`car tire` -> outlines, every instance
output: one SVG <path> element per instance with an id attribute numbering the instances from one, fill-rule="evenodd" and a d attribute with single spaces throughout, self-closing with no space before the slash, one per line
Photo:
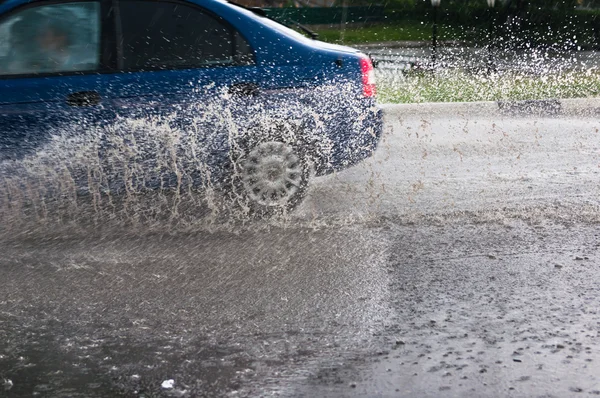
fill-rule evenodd
<path id="1" fill-rule="evenodd" d="M 304 155 L 296 146 L 278 139 L 272 139 L 256 143 L 244 151 L 242 156 L 235 157 L 234 162 L 233 182 L 235 200 L 249 213 L 260 216 L 267 216 L 289 212 L 301 203 L 305 196 L 310 175 L 310 169 Z"/>

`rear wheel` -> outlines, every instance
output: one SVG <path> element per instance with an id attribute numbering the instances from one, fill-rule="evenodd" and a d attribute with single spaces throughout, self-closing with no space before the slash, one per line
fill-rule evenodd
<path id="1" fill-rule="evenodd" d="M 292 209 L 300 203 L 304 197 L 308 183 L 308 167 L 301 153 L 291 145 L 278 141 L 270 141 L 257 144 L 243 158 L 239 159 L 237 167 L 239 184 L 237 184 L 241 190 L 242 197 L 248 206 L 253 210 L 262 213 L 272 213 L 277 211 Z"/>

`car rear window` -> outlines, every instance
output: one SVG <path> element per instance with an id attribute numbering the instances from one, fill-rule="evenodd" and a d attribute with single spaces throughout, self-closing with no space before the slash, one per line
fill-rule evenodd
<path id="1" fill-rule="evenodd" d="M 257 10 L 243 6 L 234 2 L 228 1 L 228 3 L 236 7 L 240 8 L 244 10 L 248 13 L 253 15 L 257 18 L 264 24 L 277 31 L 285 35 L 290 36 L 298 40 L 303 41 L 311 42 L 313 40 L 304 34 L 295 30 L 265 15 L 258 9 Z"/>
<path id="2" fill-rule="evenodd" d="M 226 66 L 245 65 L 253 63 L 252 49 L 240 34 L 220 19 L 197 8 L 171 2 L 152 2 L 133 0 L 120 2 L 120 9 L 122 30 L 123 66 L 124 70 L 170 69 L 215 66 Z"/>

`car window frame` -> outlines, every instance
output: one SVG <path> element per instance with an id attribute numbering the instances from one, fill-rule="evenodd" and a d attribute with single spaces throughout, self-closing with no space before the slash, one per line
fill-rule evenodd
<path id="1" fill-rule="evenodd" d="M 218 68 L 231 68 L 253 66 L 257 65 L 255 49 L 245 35 L 225 18 L 220 15 L 193 2 L 176 0 L 111 0 L 115 9 L 115 37 L 117 48 L 116 54 L 118 55 L 117 66 L 119 72 L 127 73 L 148 72 L 158 72 Z M 120 8 L 120 4 L 125 1 L 152 3 L 168 3 L 175 4 L 195 9 L 213 18 L 229 30 L 234 40 L 235 34 L 239 35 L 247 44 L 250 51 L 250 62 L 246 64 L 214 63 L 190 66 L 191 65 L 183 65 L 179 67 L 159 68 L 161 67 L 151 68 L 146 67 L 142 68 L 124 68 L 122 29 L 122 24 Z M 237 47 L 235 41 L 232 41 L 233 49 Z"/>
<path id="2" fill-rule="evenodd" d="M 1 23 L 15 14 L 30 8 L 36 8 L 51 5 L 55 5 L 81 3 L 98 3 L 100 6 L 100 17 L 99 26 L 100 30 L 99 63 L 97 68 L 93 70 L 33 73 L 28 73 L 4 75 L 0 74 L 0 80 L 26 79 L 33 78 L 46 78 L 72 76 L 95 75 L 105 73 L 113 73 L 116 69 L 116 55 L 114 51 L 115 44 L 115 40 L 109 32 L 113 30 L 111 26 L 113 18 L 108 14 L 111 12 L 111 3 L 105 0 L 49 0 L 45 1 L 39 1 L 23 4 L 12 9 L 0 16 L 0 23 Z"/>

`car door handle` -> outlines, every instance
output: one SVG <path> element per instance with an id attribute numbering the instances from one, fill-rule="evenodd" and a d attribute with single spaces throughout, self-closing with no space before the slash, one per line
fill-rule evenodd
<path id="1" fill-rule="evenodd" d="M 92 106 L 100 104 L 101 100 L 101 96 L 97 92 L 93 91 L 82 91 L 80 92 L 72 93 L 68 95 L 66 101 L 69 106 Z"/>
<path id="2" fill-rule="evenodd" d="M 229 86 L 229 94 L 237 96 L 253 96 L 258 94 L 259 90 L 259 86 L 254 83 L 237 83 Z"/>

